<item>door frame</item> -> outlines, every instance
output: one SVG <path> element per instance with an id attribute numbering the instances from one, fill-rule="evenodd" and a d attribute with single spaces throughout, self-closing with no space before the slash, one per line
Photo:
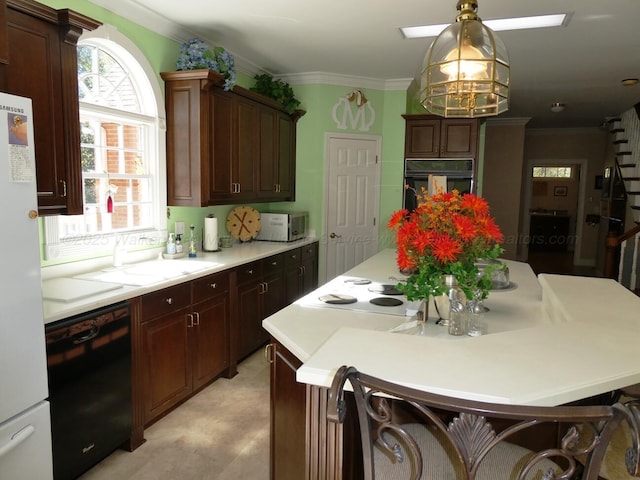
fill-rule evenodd
<path id="1" fill-rule="evenodd" d="M 378 160 L 376 163 L 377 174 L 379 181 L 375 192 L 374 205 L 374 209 L 376 216 L 377 235 L 375 237 L 377 251 L 379 244 L 380 210 L 381 175 L 382 153 L 381 148 L 382 136 L 378 135 L 360 134 L 337 132 L 325 132 L 325 162 L 323 216 L 323 239 L 321 251 L 324 259 L 322 266 L 321 272 L 319 272 L 320 280 L 320 285 L 326 282 L 329 243 L 328 238 L 328 223 L 329 211 L 328 207 L 329 199 L 330 153 L 329 143 L 333 139 L 362 140 L 371 140 L 376 142 L 376 153 Z"/>
<path id="2" fill-rule="evenodd" d="M 580 176 L 579 185 L 575 235 L 581 241 L 574 243 L 573 260 L 573 264 L 577 266 L 595 266 L 594 262 L 590 260 L 583 260 L 581 256 L 583 225 L 585 202 L 584 193 L 586 190 L 586 183 L 588 163 L 588 159 L 528 159 L 526 166 L 526 177 L 522 232 L 523 238 L 528 239 L 530 234 L 530 213 L 533 184 L 532 169 L 534 165 L 542 165 L 565 166 L 579 165 L 580 171 Z M 522 253 L 523 261 L 526 261 L 528 254 L 528 242 L 525 242 Z"/>

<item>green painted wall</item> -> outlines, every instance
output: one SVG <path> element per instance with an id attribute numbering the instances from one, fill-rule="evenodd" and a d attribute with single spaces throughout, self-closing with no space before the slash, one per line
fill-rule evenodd
<path id="1" fill-rule="evenodd" d="M 379 218 L 380 248 L 391 246 L 393 240 L 386 229 L 386 224 L 391 213 L 401 207 L 402 199 L 403 156 L 404 146 L 404 121 L 401 116 L 407 109 L 407 95 L 405 91 L 388 91 L 360 88 L 376 111 L 376 121 L 366 133 L 351 129 L 339 130 L 332 117 L 332 110 L 335 103 L 355 87 L 315 84 L 313 85 L 293 85 L 296 96 L 301 100 L 301 107 L 308 112 L 299 120 L 297 127 L 297 151 L 296 202 L 289 202 L 253 205 L 258 210 L 309 210 L 311 227 L 319 238 L 323 239 L 325 171 L 325 136 L 327 132 L 359 133 L 382 136 L 381 191 L 380 214 Z M 156 72 L 174 70 L 179 44 L 146 29 L 85 0 L 42 0 L 44 4 L 57 8 L 69 8 L 115 27 L 138 46 Z M 228 213 L 234 206 L 225 206 L 202 208 L 169 207 L 168 229 L 172 231 L 175 220 L 185 221 L 187 228 L 192 223 L 200 229 L 206 215 L 213 213 L 220 219 L 221 233 L 225 232 L 224 224 Z M 252 86 L 252 78 L 238 71 L 238 83 L 246 88 Z M 159 84 L 164 85 L 158 75 Z"/>

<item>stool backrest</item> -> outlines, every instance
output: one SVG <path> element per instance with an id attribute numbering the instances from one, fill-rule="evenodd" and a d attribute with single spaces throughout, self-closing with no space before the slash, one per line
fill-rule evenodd
<path id="1" fill-rule="evenodd" d="M 342 366 L 335 375 L 329 396 L 328 418 L 336 422 L 343 422 L 346 414 L 345 395 L 354 395 L 360 429 L 365 480 L 382 479 L 467 479 L 514 480 L 574 478 L 596 480 L 613 433 L 622 421 L 629 420 L 637 428 L 638 418 L 637 408 L 632 412 L 623 405 L 580 405 L 545 407 L 507 405 L 473 401 L 429 393 L 388 382 L 361 372 L 353 367 Z M 627 468 L 631 474 L 638 475 L 638 456 L 637 429 L 633 445 L 628 454 Z"/>

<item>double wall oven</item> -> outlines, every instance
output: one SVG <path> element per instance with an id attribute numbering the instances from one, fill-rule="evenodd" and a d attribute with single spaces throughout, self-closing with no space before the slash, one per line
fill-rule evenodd
<path id="1" fill-rule="evenodd" d="M 404 176 L 405 185 L 409 186 L 404 191 L 404 207 L 411 212 L 416 206 L 416 193 L 421 194 L 423 189 L 428 190 L 428 184 L 429 176 L 446 176 L 447 191 L 457 190 L 461 193 L 475 193 L 474 168 L 474 161 L 472 158 L 424 159 L 413 159 L 409 158 L 405 160 L 405 178 Z"/>

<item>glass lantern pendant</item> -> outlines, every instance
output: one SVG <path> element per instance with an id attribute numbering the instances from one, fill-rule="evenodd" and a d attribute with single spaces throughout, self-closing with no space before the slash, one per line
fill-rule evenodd
<path id="1" fill-rule="evenodd" d="M 477 15 L 478 3 L 474 0 L 458 0 L 457 7 L 459 12 L 455 23 L 446 28 L 431 45 L 425 58 L 425 68 L 421 71 L 419 97 L 422 105 L 431 113 L 445 117 L 470 118 L 497 115 L 508 110 L 509 88 L 509 72 L 508 55 L 505 45 L 489 28 L 482 24 L 481 20 Z"/>

